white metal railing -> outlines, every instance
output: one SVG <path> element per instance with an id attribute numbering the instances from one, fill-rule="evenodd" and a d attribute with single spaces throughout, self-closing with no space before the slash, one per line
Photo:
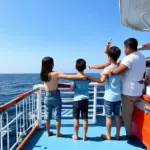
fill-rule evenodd
<path id="1" fill-rule="evenodd" d="M 43 85 L 35 85 L 33 89 L 33 90 L 30 91 L 19 96 L 15 99 L 5 104 L 0 106 L 0 150 L 8 149 L 9 150 L 15 149 L 17 145 L 19 145 L 24 138 L 28 133 L 34 126 L 38 125 L 39 128 L 41 128 L 44 120 L 44 104 L 43 104 L 45 92 L 44 87 Z M 97 109 L 98 108 L 102 108 L 103 111 L 103 105 L 97 105 L 97 100 L 104 98 L 101 96 L 97 96 L 98 93 L 103 95 L 103 90 L 98 91 L 98 87 L 104 86 L 103 84 L 91 83 L 90 83 L 89 87 L 90 91 L 89 92 L 92 98 L 89 100 L 92 104 L 89 106 L 93 108 L 91 109 L 90 110 L 91 114 L 89 115 L 93 118 L 93 123 L 96 123 Z M 71 102 L 73 102 L 73 92 L 72 92 L 67 89 L 63 90 L 63 88 L 60 88 L 61 94 L 66 94 L 66 96 L 68 96 L 72 94 L 72 97 L 68 98 L 64 96 L 62 99 L 63 104 L 62 111 L 64 112 L 69 110 L 72 111 L 72 106 Z M 62 117 L 72 117 L 72 115 L 66 115 L 62 113 Z M 12 134 L 13 131 L 13 137 L 16 137 L 15 138 L 12 142 L 10 134 Z M 104 110 L 103 112 L 98 115 L 104 115 Z M 65 104 L 68 103 L 70 104 Z"/>
<path id="2" fill-rule="evenodd" d="M 27 135 L 30 130 L 35 128 L 36 127 L 42 128 L 42 125 L 44 121 L 44 103 L 43 105 L 45 93 L 44 86 L 42 85 L 35 85 L 32 90 L 28 92 L 18 96 L 17 98 L 5 104 L 0 106 L 0 150 L 5 150 L 3 149 L 11 150 L 16 148 Z M 89 87 L 89 91 L 90 97 L 89 102 L 92 103 L 88 106 L 90 107 L 89 112 L 92 113 L 88 116 L 93 118 L 92 119 L 93 123 L 96 123 L 96 117 L 102 115 L 103 117 L 104 113 L 104 108 L 103 103 L 99 105 L 99 102 L 102 102 L 103 98 L 104 88 L 104 84 L 92 83 L 90 83 Z M 65 115 L 64 111 L 65 112 L 70 111 L 71 113 L 72 109 L 73 96 L 73 92 L 72 92 L 67 89 L 60 88 L 62 99 L 62 117 L 72 117 L 72 115 Z M 12 131 L 15 131 L 15 135 L 12 136 L 16 138 L 12 141 L 11 137 Z M 101 108 L 101 113 L 97 113 L 97 109 Z M 72 94 L 72 96 L 68 98 L 68 96 Z M 17 150 L 19 150 L 19 148 L 17 148 Z"/>
<path id="3" fill-rule="evenodd" d="M 41 111 L 37 111 L 39 107 L 38 103 L 37 102 L 37 96 L 39 99 L 40 95 L 39 90 L 37 93 L 36 90 L 33 90 L 21 95 L 15 99 L 5 104 L 0 106 L 0 150 L 4 150 L 5 149 L 10 150 L 15 149 L 18 144 L 22 142 L 23 138 L 27 135 L 31 128 L 35 126 L 37 124 L 39 124 L 38 119 L 40 118 L 39 116 L 39 112 Z M 11 132 L 13 132 L 13 137 L 15 138 L 12 142 L 12 140 L 10 137 Z"/>
<path id="4" fill-rule="evenodd" d="M 103 90 L 101 89 L 98 90 L 98 87 L 104 87 L 104 84 L 94 83 L 90 83 L 89 86 L 90 91 L 89 92 L 91 98 L 89 100 L 92 104 L 89 105 L 90 108 L 89 111 L 91 114 L 89 116 L 90 118 L 91 116 L 94 124 L 96 123 L 96 116 L 99 116 L 104 115 L 104 108 L 103 104 L 97 104 L 97 100 L 103 100 L 103 96 L 97 96 L 99 95 L 97 94 L 101 94 L 103 95 L 104 93 L 104 88 Z M 72 107 L 73 97 L 74 92 L 70 91 L 68 90 L 70 89 L 63 90 L 63 88 L 60 88 L 61 95 L 62 99 L 62 117 L 72 117 L 72 113 L 69 113 L 70 115 L 64 113 L 70 110 L 70 112 L 72 111 Z M 34 88 L 39 88 L 40 90 L 38 95 L 44 95 L 40 97 L 41 104 L 40 104 L 41 106 L 41 112 L 40 125 L 43 124 L 44 118 L 44 104 L 43 104 L 45 92 L 44 85 L 40 84 L 39 85 L 35 85 Z M 102 111 L 102 113 L 97 113 L 97 108 L 101 109 Z M 72 97 L 67 97 L 62 95 L 68 95 L 66 96 L 72 95 Z M 66 103 L 70 103 L 68 104 L 66 106 Z"/>

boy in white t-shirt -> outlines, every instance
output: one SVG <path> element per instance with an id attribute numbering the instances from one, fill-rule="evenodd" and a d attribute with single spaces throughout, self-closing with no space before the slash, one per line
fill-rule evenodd
<path id="1" fill-rule="evenodd" d="M 129 139 L 133 138 L 132 137 L 132 115 L 134 110 L 134 106 L 140 96 L 142 95 L 144 85 L 139 82 L 142 80 L 146 67 L 146 61 L 144 56 L 138 51 L 137 50 L 138 44 L 137 40 L 133 38 L 128 38 L 124 43 L 124 50 L 126 55 L 121 62 L 121 63 L 118 68 L 112 69 L 110 70 L 111 74 L 117 74 L 124 73 L 123 79 L 122 82 L 122 105 L 124 124 L 126 129 L 126 133 Z"/>
<path id="2" fill-rule="evenodd" d="M 135 38 L 130 38 L 124 41 L 124 50 L 126 55 L 123 59 L 118 67 L 118 68 L 108 70 L 108 71 L 104 73 L 109 74 L 118 74 L 123 73 L 122 88 L 122 104 L 123 114 L 124 124 L 126 129 L 126 133 L 129 139 L 133 138 L 132 137 L 132 115 L 134 110 L 134 106 L 138 99 L 142 94 L 143 88 L 143 84 L 140 83 L 140 82 L 143 78 L 144 73 L 146 68 L 146 61 L 144 56 L 138 51 L 137 52 L 138 42 Z M 110 64 L 108 63 L 104 63 L 106 64 L 98 65 L 90 65 L 89 68 L 100 69 L 107 67 Z M 108 43 L 106 47 L 106 53 L 107 51 L 107 50 L 111 43 Z"/>
<path id="3" fill-rule="evenodd" d="M 106 80 L 105 87 L 104 100 L 104 104 L 106 119 L 106 134 L 102 134 L 101 137 L 106 140 L 110 140 L 111 139 L 111 135 L 112 117 L 112 113 L 114 114 L 116 122 L 116 139 L 118 139 L 119 141 L 120 135 L 120 131 L 121 123 L 120 119 L 121 97 L 121 83 L 122 75 L 114 75 L 114 76 L 102 74 L 101 78 L 98 78 L 88 77 L 90 80 L 95 82 L 104 83 Z M 110 69 L 110 68 L 114 68 L 118 67 L 117 61 L 120 56 L 121 52 L 119 48 L 115 46 L 113 46 L 109 48 L 107 52 L 108 58 L 109 63 L 110 61 L 110 65 L 104 69 L 104 72 Z"/>

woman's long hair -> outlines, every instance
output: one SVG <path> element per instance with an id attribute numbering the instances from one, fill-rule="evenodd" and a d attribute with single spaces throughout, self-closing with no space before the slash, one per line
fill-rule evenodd
<path id="1" fill-rule="evenodd" d="M 52 72 L 52 71 L 54 64 L 53 58 L 49 57 L 45 57 L 42 59 L 42 63 L 40 77 L 42 81 L 47 82 L 49 81 L 49 73 Z"/>

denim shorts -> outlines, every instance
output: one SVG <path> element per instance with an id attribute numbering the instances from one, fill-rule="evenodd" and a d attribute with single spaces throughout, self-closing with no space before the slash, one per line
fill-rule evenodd
<path id="1" fill-rule="evenodd" d="M 105 100 L 104 99 L 104 103 L 105 113 L 106 117 L 111 117 L 114 113 L 114 116 L 120 116 L 121 114 L 121 101 L 112 102 Z"/>
<path id="2" fill-rule="evenodd" d="M 45 119 L 47 120 L 51 120 L 52 118 L 52 113 L 54 110 L 54 119 L 57 120 L 61 120 L 61 115 L 62 103 L 61 99 L 60 92 L 59 90 L 55 90 L 53 91 L 46 91 L 46 95 L 44 99 L 45 111 Z"/>

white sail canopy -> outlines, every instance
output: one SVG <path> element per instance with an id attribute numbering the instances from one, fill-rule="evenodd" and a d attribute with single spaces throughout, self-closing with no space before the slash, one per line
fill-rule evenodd
<path id="1" fill-rule="evenodd" d="M 138 31 L 150 31 L 150 0 L 120 0 L 120 10 L 121 20 L 122 24 L 128 27 Z"/>

